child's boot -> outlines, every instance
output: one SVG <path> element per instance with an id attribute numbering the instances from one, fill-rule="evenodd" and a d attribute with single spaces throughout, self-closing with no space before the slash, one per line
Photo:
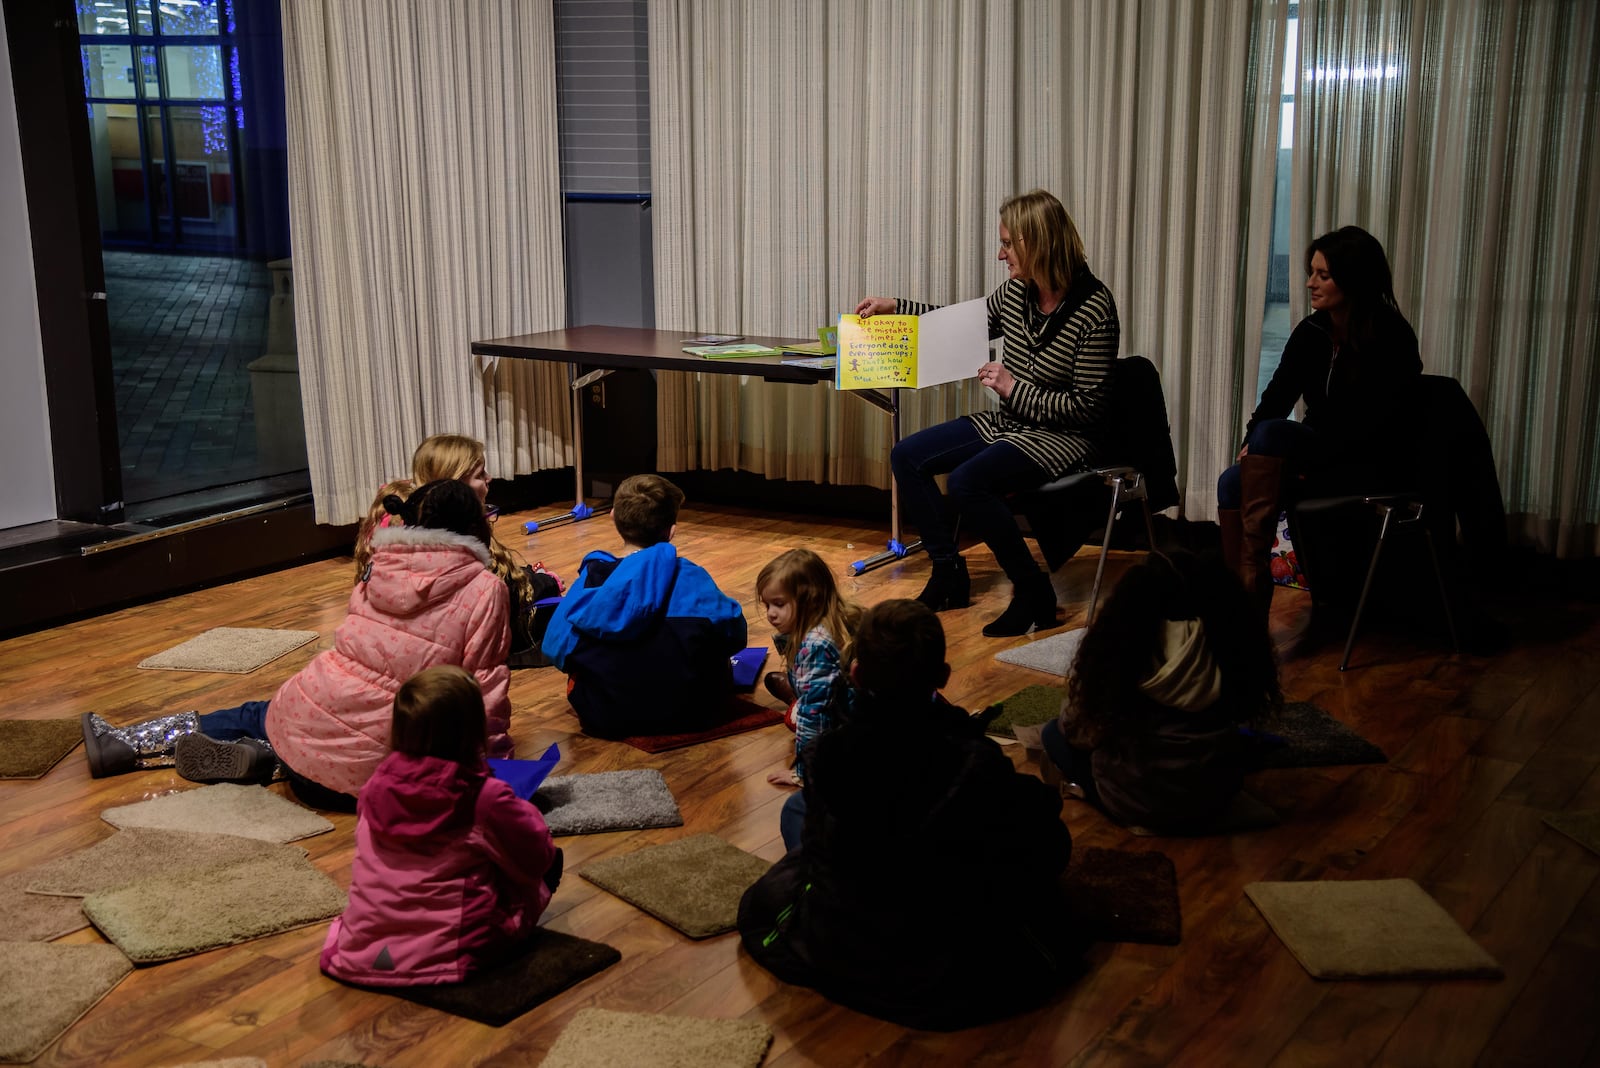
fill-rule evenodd
<path id="1" fill-rule="evenodd" d="M 123 728 L 114 727 L 95 713 L 84 713 L 79 717 L 87 758 L 93 779 L 144 769 L 172 767 L 175 744 L 179 739 L 198 730 L 198 712 L 190 711 L 146 720 Z"/>
<path id="2" fill-rule="evenodd" d="M 198 732 L 178 739 L 175 748 L 175 768 L 179 776 L 189 781 L 203 783 L 270 783 L 277 769 L 277 759 L 269 742 L 248 737 L 235 742 L 219 741 Z"/>

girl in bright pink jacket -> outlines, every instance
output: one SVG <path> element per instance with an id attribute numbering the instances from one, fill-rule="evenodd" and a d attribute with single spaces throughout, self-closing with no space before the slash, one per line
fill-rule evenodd
<path id="1" fill-rule="evenodd" d="M 384 503 L 405 524 L 376 531 L 369 568 L 351 593 L 347 617 L 336 631 L 334 644 L 281 686 L 274 698 L 202 715 L 189 711 L 117 728 L 90 712 L 82 717 L 87 757 L 94 777 L 174 764 L 182 777 L 198 782 L 265 781 L 280 767 L 298 798 L 314 807 L 354 812 L 356 794 L 389 751 L 390 715 L 395 692 L 414 674 L 435 665 L 457 665 L 474 674 L 482 688 L 488 726 L 488 754 L 510 757 L 508 681 L 509 609 L 504 582 L 490 569 L 489 526 L 473 489 L 456 480 L 439 480 L 420 487 L 406 501 L 390 495 Z"/>
<path id="2" fill-rule="evenodd" d="M 532 935 L 561 875 L 561 856 L 538 809 L 491 775 L 484 757 L 485 719 L 482 695 L 474 678 L 458 668 L 436 666 L 409 680 L 394 698 L 391 737 L 393 749 L 361 790 L 349 906 L 330 928 L 319 961 L 323 971 L 336 978 L 371 987 L 457 983 L 475 971 L 505 959 Z"/>

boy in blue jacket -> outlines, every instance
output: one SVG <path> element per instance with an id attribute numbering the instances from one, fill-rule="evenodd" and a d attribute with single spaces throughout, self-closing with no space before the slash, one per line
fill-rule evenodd
<path id="1" fill-rule="evenodd" d="M 740 604 L 720 591 L 704 568 L 678 556 L 671 542 L 684 493 L 670 481 L 652 474 L 628 477 L 615 491 L 611 516 L 625 547 L 621 557 L 599 550 L 585 556 L 578 577 L 551 618 L 541 645 L 546 656 L 569 677 L 568 696 L 585 733 L 602 738 L 683 733 L 706 729 L 724 720 L 732 686 L 730 657 L 746 646 L 747 626 Z"/>

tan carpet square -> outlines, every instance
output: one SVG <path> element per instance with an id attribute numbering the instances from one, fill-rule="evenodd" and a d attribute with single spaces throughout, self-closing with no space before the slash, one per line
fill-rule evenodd
<path id="1" fill-rule="evenodd" d="M 0 1063 L 24 1063 L 35 1059 L 133 970 L 130 961 L 114 947 L 96 944 L 58 946 L 34 942 L 0 942 L 0 954 L 8 964 L 0 974 Z"/>
<path id="2" fill-rule="evenodd" d="M 612 1068 L 621 1064 L 636 1068 L 757 1068 L 774 1038 L 765 1024 L 736 1020 L 713 1020 L 653 1014 L 627 1013 L 589 1007 L 578 1012 L 552 1045 L 543 1063 L 543 1068 Z"/>
<path id="3" fill-rule="evenodd" d="M 661 845 L 649 846 L 623 856 L 596 861 L 580 871 L 581 876 L 694 938 L 703 938 L 734 929 L 739 902 L 745 890 L 766 872 L 771 864 L 712 835 L 698 835 Z"/>
<path id="4" fill-rule="evenodd" d="M 121 829 L 138 828 L 209 833 L 225 827 L 230 834 L 272 842 L 284 843 L 324 833 L 333 829 L 333 824 L 312 811 L 261 786 L 224 783 L 170 793 L 150 800 L 104 810 L 101 814 L 105 821 Z"/>
<path id="5" fill-rule="evenodd" d="M 251 672 L 316 639 L 319 632 L 252 628 L 214 628 L 194 638 L 142 660 L 137 666 L 144 669 L 219 672 L 242 674 Z"/>
<path id="6" fill-rule="evenodd" d="M 1410 879 L 1365 881 L 1261 882 L 1246 885 L 1245 891 L 1278 936 L 1312 976 L 1319 979 L 1377 978 L 1498 978 L 1503 973 L 1495 959 L 1476 943 L 1436 901 Z"/>
<path id="7" fill-rule="evenodd" d="M 303 858 L 276 855 L 207 871 L 203 888 L 197 888 L 188 874 L 142 880 L 122 888 L 92 894 L 83 900 L 83 910 L 96 927 L 135 962 L 144 963 L 173 959 L 312 924 L 338 915 L 345 907 L 345 895 L 332 881 Z"/>
<path id="8" fill-rule="evenodd" d="M 132 828 L 123 830 L 94 845 L 30 869 L 26 888 L 30 893 L 79 897 L 123 886 L 143 879 L 164 876 L 181 877 L 247 860 L 279 854 L 302 859 L 307 852 L 297 846 L 282 845 L 237 835 Z"/>

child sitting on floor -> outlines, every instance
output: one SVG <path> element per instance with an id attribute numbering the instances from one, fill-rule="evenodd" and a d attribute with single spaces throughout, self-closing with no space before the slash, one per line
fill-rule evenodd
<path id="1" fill-rule="evenodd" d="M 841 660 L 861 616 L 862 607 L 842 597 L 831 572 L 817 554 L 805 549 L 791 549 L 768 563 L 757 576 L 756 592 L 776 633 L 774 641 L 783 656 L 785 671 L 768 673 L 765 682 L 768 691 L 789 705 L 786 722 L 796 734 L 793 768 L 770 774 L 767 780 L 776 785 L 800 786 L 803 780 L 806 754 L 818 735 L 833 726 L 833 702 L 846 696 Z"/>
<path id="2" fill-rule="evenodd" d="M 1071 836 L 1060 818 L 1061 797 L 1034 777 L 1020 774 L 979 721 L 944 701 L 936 691 L 949 679 L 943 630 L 933 611 L 917 601 L 895 599 L 867 610 L 856 632 L 849 675 L 858 692 L 846 722 L 817 739 L 808 761 L 801 842 L 743 895 L 737 922 L 744 948 L 759 963 L 785 982 L 807 986 L 850 1008 L 913 1028 L 948 1030 L 985 1022 L 1037 1006 L 1070 974 L 1082 943 L 1062 902 L 1057 880 L 1071 856 Z"/>
<path id="3" fill-rule="evenodd" d="M 391 495 L 386 503 L 405 523 L 376 531 L 368 574 L 352 591 L 346 618 L 336 630 L 334 644 L 281 685 L 274 698 L 203 715 L 190 710 L 117 728 L 92 712 L 81 716 L 87 757 L 93 778 L 173 764 L 184 778 L 199 782 L 266 781 L 280 763 L 297 797 L 313 807 L 354 812 L 356 794 L 388 751 L 390 710 L 394 695 L 410 675 L 439 663 L 460 665 L 477 675 L 486 696 L 491 756 L 509 756 L 508 600 L 502 582 L 489 568 L 489 530 L 480 501 L 465 483 L 446 479 L 422 486 L 405 501 Z"/>
<path id="4" fill-rule="evenodd" d="M 746 646 L 747 626 L 740 603 L 723 594 L 703 568 L 678 556 L 671 542 L 684 493 L 667 479 L 651 474 L 628 477 L 617 487 L 610 514 L 625 547 L 621 557 L 599 550 L 585 556 L 578 576 L 550 619 L 543 641 L 544 655 L 568 676 L 568 698 L 585 733 L 604 739 L 704 730 L 725 719 L 733 688 L 730 657 Z"/>
<path id="5" fill-rule="evenodd" d="M 1178 833 L 1203 829 L 1226 814 L 1241 786 L 1247 755 L 1239 727 L 1273 714 L 1282 704 L 1273 650 L 1265 623 L 1235 576 L 1215 560 L 1174 551 L 1169 557 L 1153 556 L 1124 576 L 1082 639 L 1059 718 L 1046 724 L 1041 734 L 1046 756 L 1040 763 L 1049 778 L 1056 770 L 1069 781 L 1068 792 L 1088 800 L 1120 824 Z"/>
<path id="6" fill-rule="evenodd" d="M 374 987 L 457 983 L 483 967 L 501 961 L 532 934 L 561 876 L 562 858 L 538 809 L 491 775 L 483 753 L 486 740 L 483 696 L 474 677 L 457 667 L 440 666 L 418 673 L 402 686 L 394 699 L 390 751 L 361 791 L 348 907 L 329 929 L 319 962 L 324 973 Z"/>

